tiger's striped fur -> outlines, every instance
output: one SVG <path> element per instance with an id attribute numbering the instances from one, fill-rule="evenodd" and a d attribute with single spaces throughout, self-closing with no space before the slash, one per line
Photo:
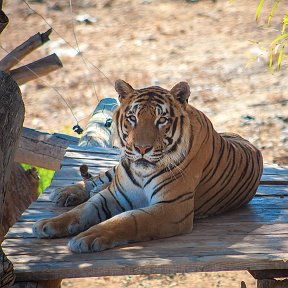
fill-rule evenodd
<path id="1" fill-rule="evenodd" d="M 118 79 L 115 84 L 121 104 L 115 112 L 116 133 L 123 153 L 120 163 L 115 169 L 115 173 L 110 171 L 100 177 L 91 179 L 80 184 L 82 193 L 86 195 L 92 187 L 97 187 L 99 183 L 109 185 L 105 189 L 97 193 L 86 202 L 56 218 L 40 220 L 34 224 L 34 233 L 39 237 L 62 237 L 81 233 L 68 242 L 70 249 L 75 252 L 99 251 L 132 241 L 140 241 L 171 236 L 192 231 L 194 217 L 204 217 L 235 209 L 249 202 L 254 195 L 259 184 L 262 171 L 262 157 L 260 151 L 246 140 L 235 134 L 220 134 L 216 132 L 208 118 L 200 111 L 188 104 L 190 90 L 187 83 L 181 81 L 170 91 L 157 87 L 150 87 L 138 90 L 133 89 L 128 83 Z"/>

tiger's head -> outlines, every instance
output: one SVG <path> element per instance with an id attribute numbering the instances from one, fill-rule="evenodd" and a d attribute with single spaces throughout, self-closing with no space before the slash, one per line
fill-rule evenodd
<path id="1" fill-rule="evenodd" d="M 190 93 L 189 85 L 185 82 L 181 82 L 174 86 L 170 91 L 157 86 L 149 87 L 137 90 L 132 88 L 129 84 L 122 80 L 117 80 L 115 84 L 115 88 L 118 93 L 120 102 L 120 107 L 114 112 L 114 121 L 118 140 L 126 158 L 128 158 L 134 169 L 149 170 L 157 168 L 172 167 L 179 164 L 186 156 L 191 146 L 191 127 L 189 117 L 187 112 L 188 100 Z"/>

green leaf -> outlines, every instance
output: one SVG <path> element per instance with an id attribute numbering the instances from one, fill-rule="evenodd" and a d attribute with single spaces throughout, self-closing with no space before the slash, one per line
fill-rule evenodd
<path id="1" fill-rule="evenodd" d="M 285 34 L 284 33 L 286 29 L 286 27 L 288 23 L 288 14 L 287 14 L 284 16 L 282 29 L 281 34 Z"/>
<path id="2" fill-rule="evenodd" d="M 279 53 L 277 65 L 277 70 L 280 71 L 280 68 L 283 56 L 283 52 L 285 47 L 285 45 L 283 45 Z"/>
<path id="3" fill-rule="evenodd" d="M 269 16 L 268 21 L 268 25 L 269 25 L 273 16 L 278 5 L 280 1 L 281 0 L 277 0 L 272 9 Z"/>
<path id="4" fill-rule="evenodd" d="M 273 74 L 273 50 L 270 51 L 270 56 L 269 65 L 270 73 Z"/>
<path id="5" fill-rule="evenodd" d="M 263 5 L 265 1 L 266 0 L 260 0 L 259 4 L 256 11 L 256 21 L 258 21 L 259 16 L 260 16 Z"/>
<path id="6" fill-rule="evenodd" d="M 272 46 L 278 42 L 283 39 L 288 38 L 288 33 L 286 33 L 276 38 L 271 42 L 271 46 Z"/>

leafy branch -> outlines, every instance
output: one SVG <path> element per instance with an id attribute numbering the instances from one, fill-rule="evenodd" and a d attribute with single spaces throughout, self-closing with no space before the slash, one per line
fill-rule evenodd
<path id="1" fill-rule="evenodd" d="M 284 57 L 288 57 L 285 54 L 285 48 L 288 42 L 288 32 L 286 32 L 286 28 L 288 24 L 288 14 L 284 15 L 282 24 L 281 35 L 276 37 L 270 44 L 270 48 L 268 49 L 269 57 L 269 68 L 271 72 L 272 74 L 273 72 L 273 68 L 274 60 L 276 57 L 277 61 L 277 69 L 279 72 L 281 65 L 282 61 Z M 275 0 L 275 2 L 272 8 L 269 16 L 267 22 L 269 26 L 272 19 L 277 8 L 281 0 Z M 256 22 L 259 19 L 265 0 L 260 0 L 256 12 Z"/>

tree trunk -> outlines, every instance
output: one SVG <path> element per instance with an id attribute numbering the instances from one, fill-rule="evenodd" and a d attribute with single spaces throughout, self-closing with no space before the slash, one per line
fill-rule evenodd
<path id="1" fill-rule="evenodd" d="M 22 127 L 24 119 L 24 105 L 19 88 L 15 81 L 8 75 L 4 72 L 0 72 L 0 97 L 1 101 L 0 112 L 0 196 L 0 243 L 2 243 L 4 236 L 8 230 L 16 221 L 21 214 L 30 204 L 33 198 L 37 192 L 39 181 L 36 171 L 33 169 L 25 172 L 18 164 L 14 163 L 14 159 L 20 136 L 22 131 Z M 0 247 L 0 287 L 11 287 L 14 280 L 13 271 L 11 264 L 2 251 L 1 246 Z"/>
<path id="2" fill-rule="evenodd" d="M 0 121 L 1 125 L 0 130 L 0 209 L 0 240 L 4 235 L 4 226 L 7 220 L 7 215 L 4 214 L 4 210 L 9 193 L 8 188 L 11 176 L 11 171 L 13 166 L 15 153 L 18 146 L 18 141 L 21 134 L 24 117 L 24 105 L 19 88 L 15 81 L 11 79 L 8 75 L 3 72 L 0 72 L 0 96 L 1 100 L 0 117 Z"/>
<path id="3" fill-rule="evenodd" d="M 15 152 L 18 145 L 18 140 L 20 135 L 24 117 L 24 105 L 22 100 L 20 91 L 16 83 L 7 75 L 3 71 L 0 74 L 0 96 L 1 100 L 0 115 L 0 124 L 1 122 L 0 131 L 0 242 L 2 242 L 6 231 L 6 216 L 4 212 L 8 194 L 7 192 L 8 184 L 10 180 L 12 166 Z M 1 282 L 1 287 L 9 287 L 12 283 L 14 277 L 12 271 L 12 277 L 10 276 L 12 269 L 11 264 L 1 249 L 0 251 L 1 265 L 0 276 Z M 5 278 L 5 282 L 1 280 Z M 6 280 L 8 276 L 8 283 Z"/>

